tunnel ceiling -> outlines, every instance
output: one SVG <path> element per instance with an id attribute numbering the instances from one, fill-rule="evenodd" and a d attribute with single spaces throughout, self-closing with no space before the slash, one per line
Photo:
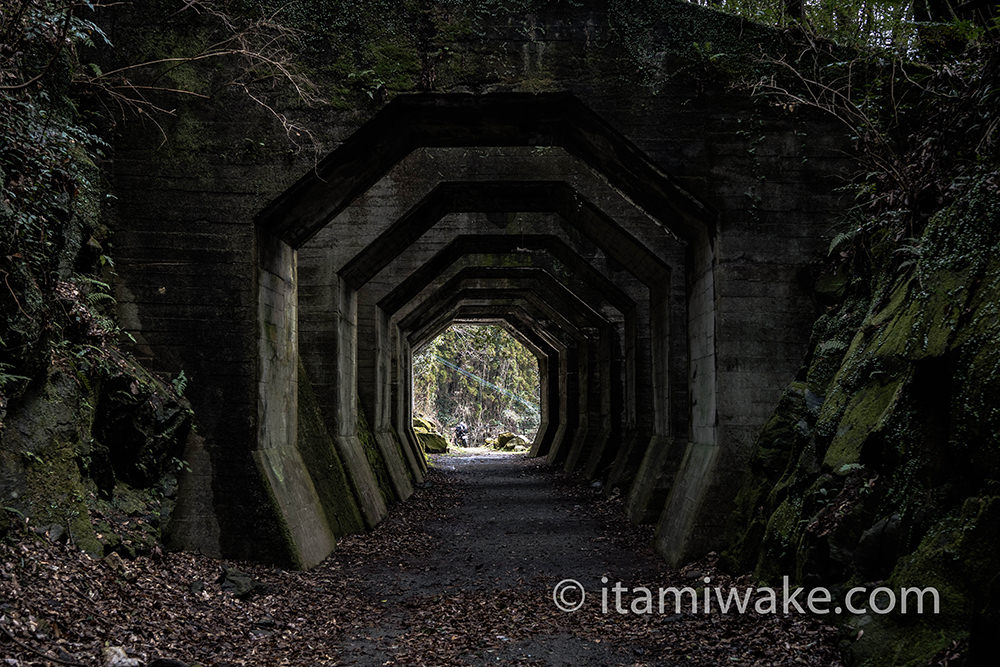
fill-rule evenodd
<path id="1" fill-rule="evenodd" d="M 300 246 L 411 151 L 425 146 L 561 146 L 594 168 L 651 215 L 691 236 L 713 231 L 714 213 L 663 172 L 632 143 L 572 95 L 507 93 L 486 95 L 430 94 L 397 97 L 260 214 L 257 225 L 295 247 Z"/>
<path id="2" fill-rule="evenodd" d="M 391 314 L 400 309 L 405 302 L 439 276 L 450 266 L 470 255 L 507 255 L 515 261 L 520 256 L 527 255 L 526 261 L 533 264 L 539 262 L 538 255 L 545 254 L 562 264 L 578 278 L 598 286 L 601 291 L 626 309 L 635 308 L 634 301 L 612 281 L 594 267 L 558 237 L 547 235 L 520 235 L 516 237 L 484 234 L 479 236 L 471 235 L 457 237 L 419 268 L 408 276 L 378 302 L 379 307 Z M 668 266 L 664 265 L 664 277 L 669 276 Z M 495 260 L 487 265 L 496 264 Z"/>
<path id="3" fill-rule="evenodd" d="M 550 212 L 559 214 L 562 219 L 599 243 L 603 249 L 622 263 L 634 268 L 649 282 L 662 281 L 669 271 L 668 266 L 632 235 L 563 181 L 503 181 L 499 182 L 445 182 L 438 185 L 425 197 L 402 216 L 375 240 L 347 262 L 339 274 L 354 288 L 359 288 L 390 263 L 393 258 L 408 248 L 448 213 L 511 214 L 533 212 Z M 501 227 L 508 227 L 512 217 L 500 215 Z"/>

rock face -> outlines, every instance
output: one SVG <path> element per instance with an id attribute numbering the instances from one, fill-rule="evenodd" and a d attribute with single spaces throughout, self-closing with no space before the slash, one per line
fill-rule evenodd
<path id="1" fill-rule="evenodd" d="M 106 450 L 106 456 L 112 469 L 104 475 L 140 488 L 154 486 L 168 471 L 172 464 L 179 456 L 191 425 L 192 413 L 186 401 L 178 400 L 171 388 L 146 373 L 144 380 L 136 378 L 134 373 L 123 373 L 107 379 L 102 386 L 102 395 L 94 419 L 94 435 Z"/>
<path id="2" fill-rule="evenodd" d="M 413 418 L 413 424 L 414 432 L 420 445 L 426 453 L 445 453 L 448 449 L 448 443 L 446 438 L 437 432 L 436 426 L 430 421 L 422 418 Z"/>
<path id="3" fill-rule="evenodd" d="M 69 368 L 52 367 L 45 382 L 28 390 L 8 411 L 7 426 L 0 434 L 0 496 L 4 503 L 31 518 L 32 525 L 43 526 L 47 535 L 68 535 L 77 546 L 95 556 L 114 550 L 130 555 L 150 549 L 160 537 L 159 531 L 169 513 L 176 486 L 174 475 L 181 465 L 181 448 L 191 426 L 191 409 L 171 388 L 123 358 L 120 373 L 103 373 L 96 388 L 82 382 Z"/>
<path id="4" fill-rule="evenodd" d="M 919 623 L 897 614 L 863 616 L 851 621 L 865 632 L 851 650 L 859 663 L 892 653 L 892 665 L 922 664 L 953 643 L 968 641 L 975 652 L 994 640 L 982 629 L 1000 624 L 1000 596 L 995 549 L 1000 498 L 1000 411 L 994 398 L 1000 394 L 1000 320 L 995 316 L 1000 294 L 1000 205 L 974 181 L 954 204 L 932 216 L 920 240 L 921 256 L 909 271 L 891 269 L 892 242 L 873 248 L 877 273 L 868 285 L 858 281 L 837 297 L 813 328 L 813 346 L 799 380 L 790 385 L 757 441 L 739 501 L 743 540 L 732 552 L 742 567 L 754 567 L 767 579 L 790 573 L 805 581 L 862 585 L 875 580 L 893 589 L 934 587 L 941 597 L 941 614 L 920 616 Z"/>
<path id="5" fill-rule="evenodd" d="M 152 375 L 136 358 L 121 351 L 125 338 L 117 326 L 113 263 L 107 243 L 110 233 L 105 184 L 92 143 L 101 143 L 80 126 L 66 87 L 78 62 L 71 55 L 65 66 L 40 83 L 39 104 L 14 104 L 15 97 L 0 95 L 0 182 L 4 193 L 0 205 L 0 358 L 0 503 L 51 540 L 68 539 L 94 556 L 109 550 L 140 551 L 158 539 L 161 520 L 170 510 L 176 486 L 173 476 L 181 465 L 181 447 L 191 426 L 191 409 L 174 386 Z M 176 368 L 171 375 L 183 382 Z"/>

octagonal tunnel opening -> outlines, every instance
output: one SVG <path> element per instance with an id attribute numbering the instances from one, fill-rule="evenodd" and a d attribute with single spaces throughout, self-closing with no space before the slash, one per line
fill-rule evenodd
<path id="1" fill-rule="evenodd" d="M 492 323 L 455 322 L 413 351 L 411 359 L 412 413 L 415 436 L 427 454 L 527 453 L 538 436 L 544 408 L 541 399 L 541 375 L 538 356 L 501 325 Z"/>
<path id="2" fill-rule="evenodd" d="M 484 312 L 460 316 L 465 322 L 490 323 L 514 308 L 512 328 L 535 350 L 541 378 L 541 429 L 530 453 L 568 470 L 583 469 L 588 478 L 606 475 L 612 488 L 650 490 L 630 504 L 630 518 L 656 521 L 677 476 L 694 480 L 678 487 L 674 505 L 701 504 L 701 489 L 715 460 L 715 228 L 712 213 L 673 183 L 640 149 L 570 96 L 421 97 L 396 101 L 324 159 L 322 168 L 302 179 L 258 216 L 257 448 L 252 452 L 265 492 L 275 497 L 276 519 L 285 522 L 299 563 L 317 562 L 332 548 L 334 536 L 348 532 L 338 510 L 322 498 L 345 496 L 354 524 L 373 529 L 386 515 L 391 502 L 407 499 L 422 482 L 426 466 L 412 428 L 412 352 L 465 301 Z M 581 274 L 586 258 L 568 272 L 577 278 L 569 289 L 559 280 L 543 280 L 546 293 L 557 297 L 558 304 L 537 294 L 528 277 L 466 276 L 461 300 L 444 303 L 440 294 L 401 318 L 392 314 L 421 295 L 392 259 L 420 242 L 420 237 L 448 212 L 476 212 L 497 218 L 484 233 L 497 236 L 498 221 L 524 211 L 555 215 L 566 224 L 545 231 L 576 249 L 581 234 L 613 261 L 602 275 L 627 296 L 623 301 Z M 617 198 L 602 191 L 579 192 L 574 181 L 486 181 L 471 194 L 464 172 L 388 218 L 376 182 L 418 147 L 535 146 L 539 143 L 561 147 L 607 179 L 638 211 L 622 214 Z M 688 280 L 671 280 L 671 267 L 643 238 L 660 239 L 665 230 L 689 245 L 686 259 L 676 262 Z M 563 291 L 598 291 L 623 318 L 621 327 Z M 343 212 L 351 233 L 322 237 L 321 232 Z M 361 249 L 342 242 L 370 225 L 375 238 Z M 315 451 L 343 468 L 336 480 L 313 461 Z M 617 265 L 629 268 L 634 293 L 619 288 Z M 421 285 L 445 268 L 448 247 L 442 259 L 420 275 Z M 668 351 L 690 368 L 670 377 Z M 302 409 L 299 390 L 314 395 L 315 409 Z M 490 281 L 504 280 L 506 295 L 498 300 Z M 670 295 L 677 295 L 688 306 L 672 313 Z M 673 339 L 671 326 L 681 318 L 689 325 Z M 386 141 L 401 127 L 409 128 L 398 141 Z M 708 453 L 700 458 L 685 456 L 691 447 Z M 679 391 L 668 392 L 669 378 L 676 377 Z M 391 309 L 380 294 L 391 287 Z M 530 315 L 515 315 L 527 299 Z M 615 340 L 625 341 L 618 364 Z M 690 533 L 685 523 L 672 532 Z M 672 400 L 689 394 L 698 401 Z M 462 233 L 483 235 L 478 227 Z M 681 425 L 676 443 L 671 431 Z"/>

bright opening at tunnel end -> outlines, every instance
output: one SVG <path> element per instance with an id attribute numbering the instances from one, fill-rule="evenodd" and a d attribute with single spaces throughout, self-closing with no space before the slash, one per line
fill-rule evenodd
<path id="1" fill-rule="evenodd" d="M 499 451 L 526 452 L 536 436 L 542 415 L 538 358 L 503 326 L 488 323 L 478 324 L 455 323 L 414 352 L 412 364 L 412 410 L 416 434 L 428 453 L 442 453 L 449 448 L 441 439 L 460 449 L 484 447 Z"/>

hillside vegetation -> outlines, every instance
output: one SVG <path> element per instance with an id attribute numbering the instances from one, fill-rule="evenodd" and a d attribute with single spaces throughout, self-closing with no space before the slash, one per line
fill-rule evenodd
<path id="1" fill-rule="evenodd" d="M 538 361 L 531 352 L 502 327 L 491 325 L 453 325 L 414 354 L 413 369 L 414 415 L 434 418 L 443 428 L 450 429 L 460 422 L 464 422 L 470 427 L 469 444 L 482 445 L 486 439 L 504 432 L 521 433 L 530 443 L 538 427 L 540 418 Z"/>
<path id="2" fill-rule="evenodd" d="M 791 572 L 802 582 L 838 582 L 842 590 L 857 585 L 935 587 L 941 595 L 941 614 L 919 618 L 871 614 L 849 619 L 850 651 L 855 663 L 902 665 L 947 664 L 958 655 L 982 665 L 1000 621 L 1000 585 L 995 545 L 1000 543 L 1000 333 L 1000 135 L 1000 64 L 995 23 L 987 8 L 929 25 L 890 22 L 864 39 L 846 40 L 858 50 L 844 54 L 819 31 L 812 34 L 799 63 L 775 63 L 779 73 L 756 80 L 750 87 L 778 103 L 818 107 L 842 120 L 854 133 L 862 166 L 850 188 L 856 198 L 833 239 L 815 294 L 824 312 L 814 324 L 809 355 L 758 438 L 734 525 L 739 538 L 730 552 L 735 568 L 752 568 L 766 580 Z M 829 28 L 826 37 L 843 37 L 842 32 Z"/>

